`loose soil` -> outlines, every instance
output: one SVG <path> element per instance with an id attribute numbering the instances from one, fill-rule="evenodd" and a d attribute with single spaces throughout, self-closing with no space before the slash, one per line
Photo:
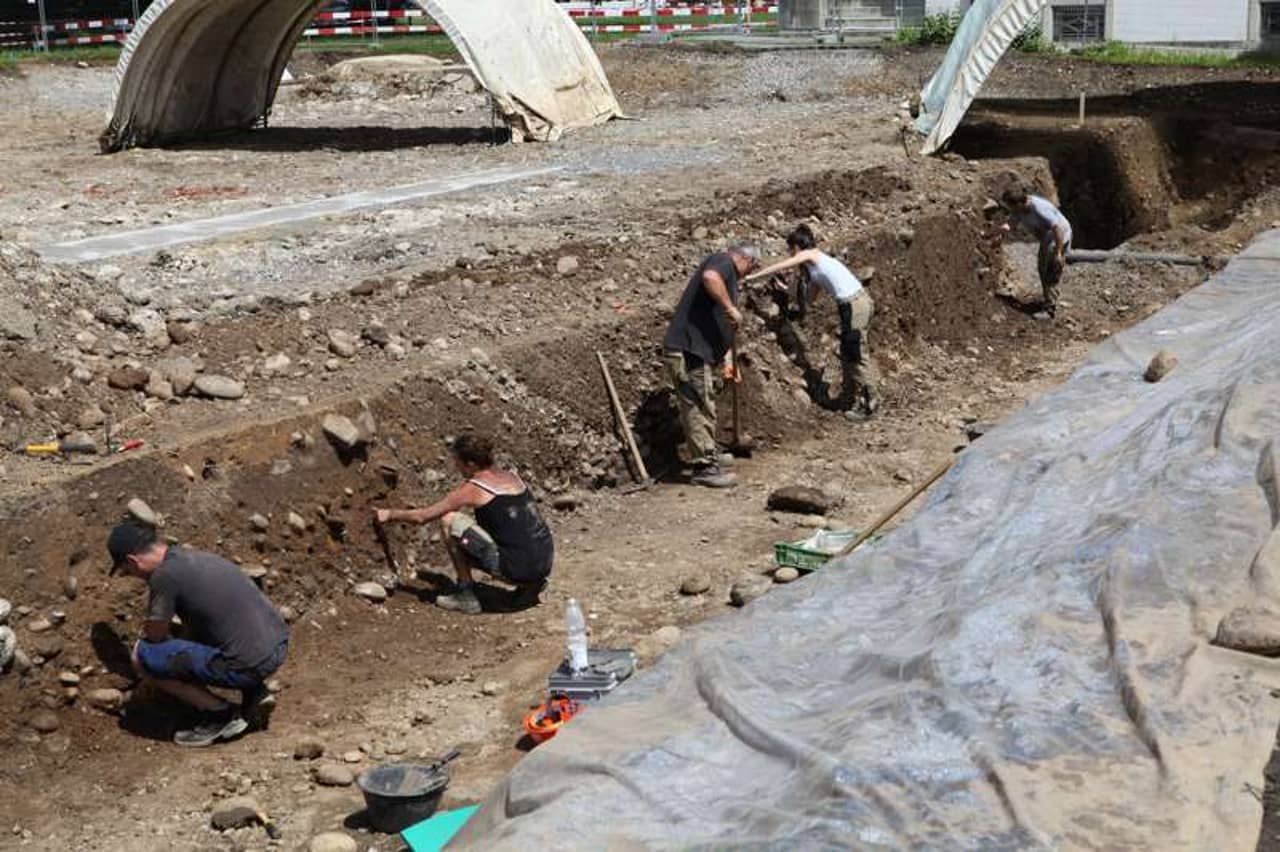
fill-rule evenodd
<path id="1" fill-rule="evenodd" d="M 356 789 L 317 787 L 292 747 L 303 736 L 320 736 L 333 758 L 358 750 L 357 768 L 461 748 L 445 805 L 475 802 L 523 755 L 519 721 L 563 652 L 561 617 L 568 596 L 585 602 L 595 643 L 639 647 L 651 663 L 658 628 L 728 616 L 727 589 L 737 577 L 770 569 L 773 542 L 806 537 L 816 520 L 766 511 L 766 495 L 779 484 L 817 485 L 843 500 L 829 523 L 860 528 L 977 432 L 1067 375 L 1095 342 L 1148 315 L 1204 279 L 1198 267 L 1100 265 L 1069 268 L 1057 322 L 1036 321 L 1021 305 L 1034 290 L 1033 246 L 1002 241 L 989 201 L 1013 175 L 1060 197 L 1086 244 L 1226 255 L 1280 216 L 1272 184 L 1275 159 L 1260 143 L 1235 159 L 1223 153 L 1273 130 L 1277 93 L 1254 72 L 1178 71 L 1164 92 L 1145 89 L 1154 76 L 1061 60 L 1017 58 L 998 73 L 991 90 L 942 159 L 907 157 L 895 128 L 900 102 L 937 52 L 727 55 L 611 47 L 602 56 L 626 107 L 645 118 L 575 134 L 555 145 L 488 147 L 467 135 L 484 124 L 468 95 L 434 87 L 308 91 L 277 106 L 273 132 L 181 150 L 91 155 L 102 71 L 43 67 L 0 87 L 15 123 L 0 149 L 36 186 L 0 188 L 0 229 L 20 247 L 179 217 L 190 218 L 496 164 L 545 163 L 565 168 L 551 179 L 117 262 L 120 271 L 46 266 L 20 249 L 4 255 L 0 294 L 41 316 L 37 339 L 2 347 L 0 382 L 32 392 L 35 412 L 4 407 L 0 438 L 8 446 L 71 431 L 85 406 L 99 404 L 143 450 L 82 462 L 7 457 L 0 495 L 0 590 L 32 615 L 15 620 L 23 648 L 49 643 L 45 665 L 0 679 L 0 822 L 15 845 L 35 849 L 260 849 L 269 845 L 260 829 L 213 832 L 207 810 L 221 796 L 250 792 L 278 819 L 291 849 L 318 831 L 344 828 L 375 849 L 398 849 L 395 840 L 364 833 Z M 783 233 L 803 219 L 866 280 L 877 305 L 869 345 L 884 374 L 883 411 L 867 423 L 817 404 L 805 369 L 836 383 L 834 310 L 821 301 L 800 330 L 783 322 L 771 300 L 753 293 L 743 339 L 745 424 L 757 451 L 736 463 L 740 487 L 715 493 L 685 485 L 676 464 L 677 431 L 660 367 L 660 334 L 689 273 L 706 253 L 748 235 L 779 255 Z M 105 577 L 101 542 L 131 496 L 162 513 L 167 534 L 261 570 L 266 593 L 296 617 L 279 710 L 270 730 L 203 752 L 172 747 L 175 709 L 134 688 L 121 652 L 136 634 L 146 592 L 135 580 Z M 389 542 L 406 582 L 384 605 L 352 595 L 353 586 L 390 570 L 369 520 L 371 506 L 422 504 L 453 482 L 446 441 L 470 428 L 493 436 L 540 497 L 557 539 L 557 567 L 541 606 L 515 612 L 499 587 L 483 590 L 489 613 L 468 619 L 430 605 L 450 572 L 434 530 L 395 527 Z M 243 401 L 156 400 L 106 386 L 107 371 L 178 354 L 248 385 Z M 606 354 L 658 485 L 634 494 L 594 354 Z M 106 304 L 131 312 L 144 300 L 181 326 L 183 339 L 154 342 L 92 318 Z M 318 428 L 327 412 L 373 418 L 375 438 L 354 458 L 337 453 Z M 351 360 L 328 353 L 329 329 L 360 333 L 376 321 L 404 341 L 404 352 L 365 341 Z M 80 696 L 101 686 L 133 690 L 122 715 L 88 708 Z M 1174 86 L 1210 82 L 1221 87 L 1198 102 L 1193 128 Z M 1095 100 L 1096 116 L 1074 130 L 1074 86 L 1114 96 Z M 38 735 L 25 722 L 40 708 L 57 712 L 60 730 Z M 686 598 L 676 590 L 691 573 L 710 578 L 709 593 Z M 67 623 L 33 636 L 30 618 L 58 609 Z M 78 694 L 57 684 L 59 671 L 82 672 Z M 283 352 L 291 361 L 283 373 L 267 373 L 264 360 Z M 286 526 L 289 511 L 309 522 L 301 534 Z M 564 256 L 578 258 L 576 274 L 556 273 Z M 258 512 L 271 520 L 264 534 L 248 522 Z M 93 374 L 87 385 L 69 377 L 76 366 Z M 1062 100 L 1028 103 L 1031 91 Z M 1208 149 L 1216 180 L 1202 174 Z"/>

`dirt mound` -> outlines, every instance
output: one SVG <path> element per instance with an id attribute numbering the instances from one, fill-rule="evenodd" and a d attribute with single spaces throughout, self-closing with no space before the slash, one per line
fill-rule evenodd
<path id="1" fill-rule="evenodd" d="M 884 201 L 896 192 L 911 190 L 911 183 L 906 177 L 885 167 L 878 166 L 858 171 L 826 171 L 787 186 L 767 185 L 757 197 L 761 209 L 781 211 L 787 218 L 798 219 L 823 218 L 832 214 L 844 216 L 857 213 L 863 203 Z"/>

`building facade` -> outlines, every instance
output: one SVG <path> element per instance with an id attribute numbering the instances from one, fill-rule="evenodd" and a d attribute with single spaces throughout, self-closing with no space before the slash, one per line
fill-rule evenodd
<path id="1" fill-rule="evenodd" d="M 1203 46 L 1238 48 L 1256 47 L 1280 41 L 1280 0 L 1051 0 L 1045 11 L 1043 30 L 1055 41 L 1065 43 L 1104 40 L 1113 40 L 1136 44 Z"/>

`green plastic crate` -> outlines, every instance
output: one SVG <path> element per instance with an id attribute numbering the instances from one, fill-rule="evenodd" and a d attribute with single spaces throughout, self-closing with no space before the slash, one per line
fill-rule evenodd
<path id="1" fill-rule="evenodd" d="M 858 535 L 857 531 L 841 531 L 837 532 L 824 530 L 807 539 L 789 543 L 775 543 L 775 564 L 780 567 L 793 567 L 801 571 L 812 571 L 821 567 Z"/>

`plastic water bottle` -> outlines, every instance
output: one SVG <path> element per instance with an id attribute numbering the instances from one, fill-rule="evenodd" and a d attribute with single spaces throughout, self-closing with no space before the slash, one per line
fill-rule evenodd
<path id="1" fill-rule="evenodd" d="M 581 608 L 575 599 L 569 599 L 565 613 L 565 623 L 567 635 L 567 655 L 570 671 L 574 674 L 580 674 L 588 668 L 588 645 L 586 623 Z"/>

